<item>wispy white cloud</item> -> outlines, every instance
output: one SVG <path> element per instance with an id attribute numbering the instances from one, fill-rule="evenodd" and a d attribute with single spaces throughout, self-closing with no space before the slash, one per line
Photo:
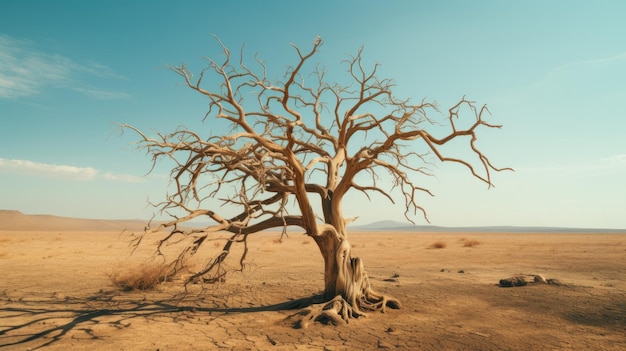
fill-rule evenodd
<path id="1" fill-rule="evenodd" d="M 88 181 L 96 179 L 103 179 L 113 181 L 138 183 L 145 181 L 142 177 L 127 175 L 116 174 L 109 172 L 101 174 L 98 170 L 91 167 L 81 167 L 65 165 L 60 165 L 36 162 L 28 160 L 4 159 L 0 157 L 0 172 L 32 176 L 36 176 L 54 178 L 60 178 L 72 180 Z"/>
<path id="2" fill-rule="evenodd" d="M 561 66 L 555 68 L 553 71 L 559 71 L 577 66 L 586 65 L 601 64 L 615 61 L 626 60 L 626 51 L 616 55 L 606 57 L 580 61 L 576 62 L 571 62 Z"/>
<path id="3" fill-rule="evenodd" d="M 138 183 L 143 182 L 146 180 L 142 177 L 131 175 L 123 175 L 115 174 L 108 172 L 102 175 L 103 178 L 107 180 L 124 182 L 133 183 Z"/>
<path id="4" fill-rule="evenodd" d="M 614 154 L 616 155 L 612 155 L 604 159 L 606 161 L 612 164 L 615 164 L 626 165 L 626 154 Z"/>
<path id="5" fill-rule="evenodd" d="M 117 73 L 111 68 L 105 65 L 100 64 L 95 62 L 93 62 L 86 65 L 75 65 L 76 70 L 84 71 L 84 72 L 101 77 L 112 78 L 122 80 L 128 80 L 128 78 Z"/>
<path id="6" fill-rule="evenodd" d="M 71 70 L 69 66 L 69 60 L 57 55 L 46 55 L 29 48 L 29 42 L 18 40 L 2 35 L 0 38 L 0 97 L 11 99 L 31 95 L 38 93 L 43 86 L 51 84 L 62 84 L 67 82 L 71 75 Z"/>
<path id="7" fill-rule="evenodd" d="M 37 94 L 45 88 L 50 87 L 56 87 L 79 86 L 84 85 L 77 77 L 79 73 L 86 73 L 93 76 L 120 79 L 126 78 L 116 73 L 109 67 L 96 63 L 92 63 L 85 65 L 79 64 L 68 58 L 58 54 L 49 54 L 36 49 L 31 41 L 15 39 L 9 36 L 0 34 L 0 98 L 13 99 Z M 75 88 L 75 90 L 89 96 L 101 99 L 107 99 L 128 98 L 127 93 L 113 92 L 92 88 Z"/>
<path id="8" fill-rule="evenodd" d="M 117 99 L 130 98 L 130 95 L 122 92 L 107 91 L 95 89 L 79 88 L 72 88 L 76 91 L 88 96 L 101 100 L 106 100 Z"/>
<path id="9" fill-rule="evenodd" d="M 32 175 L 80 180 L 90 180 L 95 178 L 98 173 L 96 169 L 89 167 L 81 167 L 62 165 L 58 165 L 35 162 L 27 160 L 3 159 L 0 158 L 0 171 L 11 173 L 26 175 Z"/>

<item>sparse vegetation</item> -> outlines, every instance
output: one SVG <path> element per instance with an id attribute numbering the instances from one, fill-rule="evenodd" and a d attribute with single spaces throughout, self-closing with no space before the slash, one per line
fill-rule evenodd
<path id="1" fill-rule="evenodd" d="M 429 246 L 431 247 L 429 248 L 434 249 L 442 249 L 447 247 L 447 243 L 442 241 L 437 241 Z"/>
<path id="2" fill-rule="evenodd" d="M 464 247 L 474 247 L 480 244 L 480 242 L 476 240 L 464 240 Z"/>
<path id="3" fill-rule="evenodd" d="M 115 286 L 124 291 L 141 290 L 149 290 L 155 288 L 159 283 L 167 281 L 170 271 L 169 266 L 162 264 L 150 263 L 145 263 L 140 266 L 121 271 L 121 270 L 107 274 L 111 281 Z"/>

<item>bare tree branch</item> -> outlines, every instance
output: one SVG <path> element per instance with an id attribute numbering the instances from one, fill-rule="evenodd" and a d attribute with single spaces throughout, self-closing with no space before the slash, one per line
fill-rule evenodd
<path id="1" fill-rule="evenodd" d="M 171 188 L 164 201 L 156 205 L 161 213 L 170 215 L 172 219 L 146 228 L 145 235 L 169 229 L 170 233 L 158 242 L 157 253 L 165 245 L 181 237 L 189 242 L 175 260 L 176 264 L 197 252 L 209 236 L 217 232 L 232 233 L 220 252 L 188 280 L 222 281 L 227 273 L 224 263 L 234 244 L 243 244 L 245 248 L 239 260 L 239 267 L 243 268 L 249 235 L 267 229 L 298 226 L 314 239 L 325 259 L 325 295 L 341 294 L 351 307 L 342 309 L 342 313 L 359 315 L 361 306 L 400 305 L 370 290 L 360 259 L 351 257 L 347 240 L 347 224 L 354 219 L 344 218 L 342 208 L 344 196 L 351 191 L 363 194 L 369 200 L 371 194 L 378 194 L 392 203 L 400 196 L 404 201 L 404 216 L 410 221 L 419 213 L 428 221 L 425 209 L 419 203 L 419 194 L 433 195 L 431 191 L 417 182 L 424 176 L 432 176 L 433 161 L 456 163 L 467 169 L 472 176 L 492 187 L 492 173 L 511 168 L 496 168 L 477 145 L 478 136 L 482 128 L 498 129 L 502 126 L 484 121 L 489 112 L 486 105 L 478 107 L 464 97 L 448 110 L 447 116 L 442 116 L 436 103 L 423 101 L 417 104 L 394 96 L 395 82 L 378 77 L 378 63 L 367 69 L 363 61 L 362 49 L 345 61 L 352 84 L 343 86 L 329 81 L 324 68 L 309 65 L 323 43 L 317 36 L 307 52 L 292 44 L 296 54 L 295 65 L 286 69 L 282 81 L 270 81 L 266 64 L 256 56 L 252 67 L 245 64 L 243 46 L 238 60 L 233 59 L 227 47 L 216 37 L 225 58 L 221 61 L 207 59 L 208 64 L 195 78 L 185 65 L 169 67 L 172 71 L 181 76 L 187 87 L 206 97 L 210 106 L 203 120 L 221 124 L 231 131 L 223 135 L 206 137 L 203 133 L 180 129 L 168 134 L 150 136 L 130 124 L 120 126 L 139 134 L 139 144 L 152 158 L 152 172 L 160 161 L 171 161 Z M 457 141 L 466 143 L 466 155 L 446 155 L 445 146 Z M 183 227 L 198 217 L 212 222 L 203 228 L 188 229 Z"/>

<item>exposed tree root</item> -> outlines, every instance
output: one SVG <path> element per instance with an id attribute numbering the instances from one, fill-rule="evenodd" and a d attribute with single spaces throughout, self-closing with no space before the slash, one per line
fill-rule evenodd
<path id="1" fill-rule="evenodd" d="M 366 311 L 379 311 L 384 313 L 387 307 L 395 309 L 400 309 L 400 302 L 394 298 L 389 297 L 370 292 L 368 297 L 361 300 L 359 304 L 353 306 L 340 295 L 327 302 L 312 305 L 301 310 L 287 319 L 294 328 L 307 328 L 311 323 L 318 322 L 338 326 L 348 324 L 351 319 L 368 316 Z"/>
<path id="2" fill-rule="evenodd" d="M 289 318 L 295 328 L 305 328 L 313 322 L 336 325 L 345 325 L 352 319 L 366 316 L 368 312 L 376 311 L 385 312 L 387 308 L 400 309 L 400 303 L 397 299 L 377 293 L 371 288 L 368 275 L 364 268 L 363 262 L 360 258 L 351 256 L 351 246 L 345 236 L 339 235 L 334 227 L 328 227 L 323 235 L 315 237 L 316 241 L 325 257 L 325 290 L 322 296 L 325 298 L 325 302 L 310 305 Z"/>
<path id="3" fill-rule="evenodd" d="M 401 305 L 400 301 L 392 297 L 376 293 L 370 289 L 365 293 L 365 297 L 363 301 L 360 305 L 361 308 L 372 311 L 379 311 L 385 313 L 387 307 L 394 309 L 400 309 Z"/>
<path id="4" fill-rule="evenodd" d="M 301 310 L 297 313 L 289 318 L 293 323 L 294 328 L 307 328 L 309 324 L 316 321 L 324 324 L 345 325 L 350 318 L 355 318 L 366 315 L 353 309 L 341 296 L 337 296 L 327 303 L 317 304 L 308 307 Z"/>

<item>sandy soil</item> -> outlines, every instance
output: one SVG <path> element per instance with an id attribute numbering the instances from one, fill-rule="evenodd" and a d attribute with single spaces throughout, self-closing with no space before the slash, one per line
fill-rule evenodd
<path id="1" fill-rule="evenodd" d="M 0 231 L 0 350 L 46 349 L 51 350 L 347 350 L 393 349 L 408 350 L 626 350 L 626 234 L 557 234 L 391 233 L 365 232 L 352 234 L 353 254 L 363 258 L 375 289 L 400 298 L 404 308 L 353 320 L 349 325 L 340 327 L 315 324 L 306 329 L 294 329 L 285 320 L 297 311 L 283 309 L 281 304 L 318 293 L 322 287 L 322 259 L 311 240 L 296 232 L 280 243 L 278 234 L 264 233 L 251 238 L 248 269 L 232 276 L 218 287 L 195 287 L 185 296 L 178 282 L 164 283 L 155 290 L 123 292 L 113 286 L 107 274 L 135 267 L 149 255 L 147 248 L 130 257 L 126 237 L 116 232 Z M 498 280 L 520 274 L 541 274 L 560 280 L 565 286 L 537 284 L 512 288 L 497 287 Z M 435 242 L 445 243 L 445 248 L 431 248 Z"/>

